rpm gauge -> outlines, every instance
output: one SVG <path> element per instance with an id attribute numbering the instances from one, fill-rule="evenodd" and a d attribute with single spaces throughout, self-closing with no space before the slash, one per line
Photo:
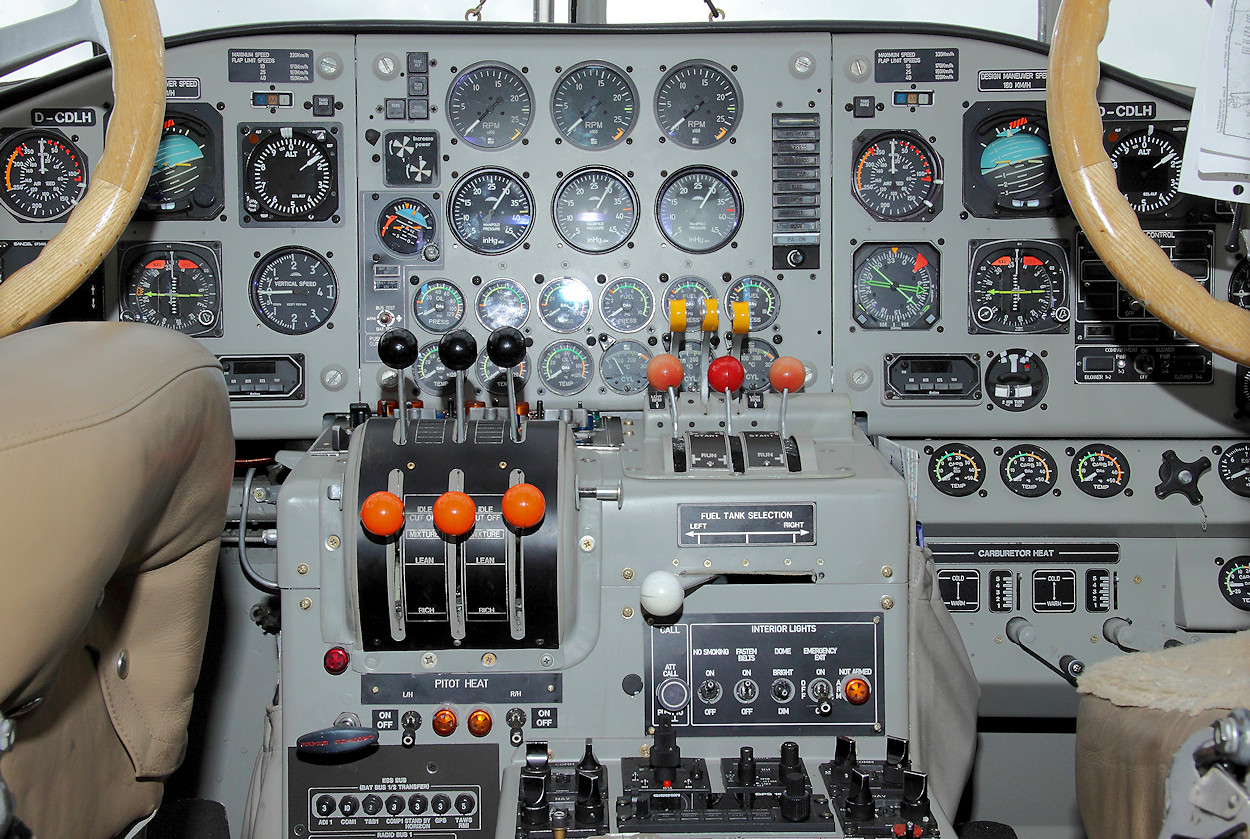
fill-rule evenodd
<path id="1" fill-rule="evenodd" d="M 540 319 L 549 328 L 556 332 L 569 333 L 583 328 L 590 319 L 592 308 L 592 296 L 588 288 L 579 280 L 568 276 L 555 279 L 541 289 L 537 299 L 537 308 Z"/>
<path id="2" fill-rule="evenodd" d="M 467 68 L 458 75 L 450 87 L 447 96 L 447 109 L 448 119 L 455 133 L 465 142 L 482 149 L 504 149 L 516 143 L 528 129 L 532 115 L 532 94 L 529 86 L 520 73 L 508 65 L 491 63 L 482 63 Z"/>
<path id="3" fill-rule="evenodd" d="M 330 132 L 322 128 L 277 127 L 254 130 L 243 137 L 242 196 L 244 211 L 255 221 L 265 222 L 286 221 L 321 221 L 329 218 L 338 207 L 337 143 Z"/>
<path id="4" fill-rule="evenodd" d="M 1030 444 L 1024 444 L 1013 447 L 1004 454 L 1000 463 L 1000 476 L 1005 486 L 1014 493 L 1024 498 L 1036 498 L 1047 494 L 1054 488 L 1058 473 L 1057 465 L 1053 457 L 1044 449 L 1039 446 Z"/>
<path id="5" fill-rule="evenodd" d="M 928 468 L 929 478 L 934 487 L 944 494 L 953 497 L 964 497 L 976 493 L 984 483 L 986 471 L 985 459 L 971 446 L 963 443 L 947 443 L 932 453 Z"/>
<path id="6" fill-rule="evenodd" d="M 1106 444 L 1089 444 L 1075 453 L 1071 465 L 1071 476 L 1078 488 L 1092 497 L 1107 498 L 1120 494 L 1127 487 L 1130 475 L 1129 461 L 1118 449 Z"/>
<path id="7" fill-rule="evenodd" d="M 940 209 L 939 200 L 942 183 L 940 158 L 926 142 L 910 132 L 888 132 L 871 137 L 860 148 L 853 161 L 852 182 L 854 196 L 871 215 L 878 219 L 888 221 L 906 220 L 926 213 L 935 213 Z"/>
<path id="8" fill-rule="evenodd" d="M 774 324 L 779 317 L 781 305 L 781 295 L 775 284 L 762 276 L 749 275 L 736 280 L 727 292 L 725 312 L 727 316 L 732 316 L 733 304 L 745 302 L 749 307 L 749 331 L 758 331 L 766 329 Z"/>
<path id="9" fill-rule="evenodd" d="M 643 329 L 649 322 L 655 310 L 655 298 L 649 287 L 639 279 L 631 277 L 621 277 L 608 284 L 604 289 L 600 297 L 599 306 L 602 318 L 609 327 L 623 333 L 632 333 Z"/>
<path id="10" fill-rule="evenodd" d="M 575 171 L 563 180 L 557 189 L 553 204 L 553 216 L 557 232 L 566 243 L 580 251 L 592 254 L 607 253 L 621 246 L 630 238 L 638 224 L 638 198 L 633 188 L 625 178 L 612 170 L 598 167 L 592 167 Z"/>
<path id="11" fill-rule="evenodd" d="M 649 350 L 639 342 L 627 340 L 616 342 L 604 352 L 600 364 L 600 372 L 605 385 L 614 393 L 625 395 L 645 392 L 648 387 L 646 368 L 652 356 Z"/>
<path id="12" fill-rule="evenodd" d="M 489 282 L 479 290 L 476 301 L 476 308 L 478 319 L 486 329 L 493 330 L 505 326 L 520 328 L 528 318 L 530 306 L 529 297 L 519 282 L 509 278 L 499 278 Z"/>
<path id="13" fill-rule="evenodd" d="M 377 235 L 382 244 L 393 253 L 403 256 L 418 254 L 435 241 L 436 231 L 436 215 L 424 202 L 411 198 L 399 198 L 388 203 L 379 214 L 377 221 Z"/>
<path id="14" fill-rule="evenodd" d="M 57 132 L 36 130 L 21 132 L 12 136 L 0 146 L 0 160 L 4 173 L 4 188 L 0 200 L 11 213 L 22 221 L 40 222 L 56 220 L 68 214 L 83 196 L 88 184 L 87 162 L 81 151 L 69 140 Z"/>
<path id="15" fill-rule="evenodd" d="M 1045 242 L 1002 242 L 980 244 L 973 253 L 969 297 L 969 324 L 971 333 L 996 333 L 1009 334 L 1054 332 L 1065 330 L 1071 313 L 1067 305 L 1067 264 L 1062 249 Z"/>
<path id="16" fill-rule="evenodd" d="M 656 121 L 667 138 L 687 148 L 708 148 L 722 143 L 732 134 L 740 118 L 742 98 L 741 90 L 732 74 L 724 68 L 710 61 L 694 60 L 678 64 L 664 76 L 655 94 L 654 106 Z"/>
<path id="17" fill-rule="evenodd" d="M 1217 467 L 1220 478 L 1224 485 L 1232 492 L 1242 497 L 1250 498 L 1250 443 L 1242 442 L 1230 446 L 1222 453 Z"/>
<path id="18" fill-rule="evenodd" d="M 1113 129 L 1106 137 L 1111 143 L 1108 155 L 1115 169 L 1118 186 L 1136 212 L 1145 215 L 1155 215 L 1167 213 L 1181 203 L 1180 181 L 1183 147 L 1183 141 L 1169 130 L 1156 127 L 1152 124 L 1142 130 L 1121 134 Z"/>
<path id="19" fill-rule="evenodd" d="M 415 292 L 413 302 L 414 315 L 419 325 L 428 331 L 436 333 L 445 333 L 459 325 L 464 317 L 466 308 L 464 295 L 456 285 L 444 279 L 432 279 L 422 283 Z"/>
<path id="20" fill-rule="evenodd" d="M 521 179 L 507 170 L 488 168 L 471 171 L 453 189 L 448 204 L 448 215 L 452 231 L 461 244 L 475 253 L 486 255 L 502 254 L 520 245 L 530 231 L 533 221 L 533 198 L 528 188 Z"/>
<path id="21" fill-rule="evenodd" d="M 621 142 L 630 131 L 636 119 L 637 92 L 630 78 L 618 68 L 605 62 L 592 61 L 579 64 L 569 69 L 559 79 L 553 91 L 551 107 L 553 120 L 558 130 L 567 141 L 580 148 L 594 150 L 609 148 Z"/>
<path id="22" fill-rule="evenodd" d="M 132 256 L 129 252 L 125 257 L 122 270 L 126 296 L 122 314 L 124 318 L 175 330 L 194 337 L 221 336 L 221 283 L 215 255 L 206 250 L 186 244 L 171 244 L 164 247 L 146 247 Z"/>
<path id="23" fill-rule="evenodd" d="M 864 329 L 891 329 L 900 330 L 929 329 L 939 318 L 939 254 L 928 244 L 872 244 L 861 247 L 855 254 L 853 276 L 853 317 Z"/>
<path id="24" fill-rule="evenodd" d="M 253 309 L 262 323 L 275 331 L 286 334 L 303 334 L 313 331 L 328 321 L 336 306 L 338 289 L 336 277 L 328 261 L 318 253 L 303 247 L 284 247 L 271 252 L 262 258 L 253 270 L 250 283 L 250 297 Z"/>
<path id="25" fill-rule="evenodd" d="M 730 242 L 736 234 L 741 223 L 742 201 L 739 191 L 728 175 L 709 167 L 690 167 L 671 174 L 660 189 L 656 203 L 656 216 L 661 232 L 667 241 L 682 251 L 701 254 L 716 251 Z"/>
<path id="26" fill-rule="evenodd" d="M 594 362 L 586 348 L 575 341 L 562 340 L 553 343 L 544 349 L 539 357 L 538 368 L 540 379 L 544 387 L 552 394 L 563 396 L 571 396 L 584 390 L 592 381 L 594 374 Z"/>

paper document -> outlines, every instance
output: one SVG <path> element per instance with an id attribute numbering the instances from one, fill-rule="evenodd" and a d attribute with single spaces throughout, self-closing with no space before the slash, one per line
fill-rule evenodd
<path id="1" fill-rule="evenodd" d="M 1179 187 L 1185 192 L 1221 200 L 1250 202 L 1250 0 L 1213 0 L 1203 62 L 1200 70 Z"/>

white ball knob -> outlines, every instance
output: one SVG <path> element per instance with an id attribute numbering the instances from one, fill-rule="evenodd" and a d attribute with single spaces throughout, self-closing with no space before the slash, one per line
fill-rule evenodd
<path id="1" fill-rule="evenodd" d="M 650 573 L 642 581 L 640 588 L 640 604 L 648 613 L 658 617 L 667 617 L 679 611 L 684 601 L 685 591 L 681 583 L 673 573 L 661 570 Z"/>

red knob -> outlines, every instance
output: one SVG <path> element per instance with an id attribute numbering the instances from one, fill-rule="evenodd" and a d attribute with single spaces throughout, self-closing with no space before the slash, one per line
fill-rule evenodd
<path id="1" fill-rule="evenodd" d="M 402 499 L 388 491 L 377 491 L 368 496 L 361 506 L 360 515 L 362 524 L 369 533 L 381 537 L 390 537 L 402 530 L 404 523 L 404 508 Z"/>
<path id="2" fill-rule="evenodd" d="M 439 496 L 433 506 L 433 521 L 438 530 L 450 536 L 460 536 L 472 529 L 475 523 L 476 509 L 475 503 L 469 495 L 458 491 L 448 491 Z"/>
<path id="3" fill-rule="evenodd" d="M 676 356 L 669 354 L 661 354 L 652 358 L 648 363 L 646 372 L 650 386 L 659 391 L 666 391 L 670 388 L 678 388 L 682 382 L 684 375 L 684 369 L 680 361 Z"/>
<path id="4" fill-rule="evenodd" d="M 502 500 L 502 513 L 507 522 L 517 528 L 523 530 L 536 526 L 543 519 L 545 512 L 545 499 L 542 491 L 530 483 L 523 483 L 510 487 L 504 494 Z"/>
<path id="5" fill-rule="evenodd" d="M 731 356 L 722 356 L 709 363 L 707 374 L 709 385 L 715 392 L 726 393 L 738 390 L 743 384 L 745 377 L 745 369 L 739 360 Z"/>
<path id="6" fill-rule="evenodd" d="M 796 392 L 801 389 L 805 380 L 806 372 L 803 363 L 792 356 L 784 356 L 776 359 L 769 368 L 769 380 L 772 387 L 778 392 L 787 391 Z"/>

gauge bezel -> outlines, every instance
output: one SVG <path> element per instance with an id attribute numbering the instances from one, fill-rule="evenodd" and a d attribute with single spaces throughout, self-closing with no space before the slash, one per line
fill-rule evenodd
<path id="1" fill-rule="evenodd" d="M 509 326 L 520 329 L 527 321 L 532 311 L 532 302 L 529 294 L 520 281 L 507 277 L 498 277 L 485 282 L 479 289 L 474 299 L 474 311 L 479 323 L 488 330 L 492 330 L 505 326 Z M 507 323 L 489 324 L 481 316 L 481 303 L 487 291 L 496 286 L 506 285 L 511 283 L 519 293 L 525 305 L 524 314 L 520 321 L 516 323 Z"/>
<path id="2" fill-rule="evenodd" d="M 653 114 L 662 137 L 667 141 L 688 149 L 701 150 L 713 148 L 730 140 L 741 122 L 745 105 L 741 87 L 732 71 L 713 61 L 705 59 L 691 59 L 682 62 L 668 69 L 657 84 L 652 98 Z M 724 135 L 715 139 L 710 143 L 690 143 L 677 138 L 665 130 L 660 103 L 660 97 L 666 86 L 677 74 L 692 67 L 707 69 L 722 76 L 728 81 L 734 96 L 734 119 Z"/>
<path id="3" fill-rule="evenodd" d="M 1085 494 L 1095 498 L 1111 498 L 1121 494 L 1127 489 L 1131 476 L 1130 464 L 1127 457 L 1115 447 L 1104 443 L 1091 443 L 1078 450 L 1072 457 L 1070 467 L 1070 474 L 1074 484 Z M 1095 454 L 1101 454 L 1109 457 L 1118 463 L 1123 475 L 1118 483 L 1108 485 L 1108 489 L 1098 489 L 1079 478 L 1080 463 L 1089 456 Z"/>
<path id="4" fill-rule="evenodd" d="M 1186 144 L 1188 125 L 1185 121 L 1154 120 L 1150 121 L 1124 121 L 1114 124 L 1104 124 L 1104 147 L 1115 172 L 1117 186 L 1136 214 L 1146 218 L 1177 218 L 1183 216 L 1192 205 L 1192 197 L 1183 192 L 1180 186 L 1180 163 Z M 1136 202 L 1120 186 L 1120 175 L 1116 154 L 1138 135 L 1152 136 L 1156 134 L 1166 135 L 1176 154 L 1177 159 L 1176 180 L 1169 186 L 1170 197 L 1157 208 L 1140 208 L 1141 202 Z"/>
<path id="5" fill-rule="evenodd" d="M 759 371 L 755 370 L 751 364 L 744 360 L 743 363 L 745 374 L 742 390 L 747 393 L 766 393 L 771 386 L 769 378 L 769 367 Z M 753 350 L 764 349 L 772 356 L 770 364 L 778 358 L 780 354 L 771 342 L 761 337 L 750 336 L 746 339 L 740 359 L 746 359 Z M 759 376 L 759 383 L 751 384 L 753 376 Z"/>
<path id="6" fill-rule="evenodd" d="M 969 245 L 969 268 L 967 293 L 969 334 L 1067 334 L 1071 329 L 1072 312 L 1069 301 L 1069 287 L 1071 283 L 1071 270 L 1065 243 L 1057 240 L 1025 239 L 998 239 L 994 240 L 970 240 Z M 976 285 L 982 267 L 987 264 L 990 255 L 999 250 L 1013 250 L 1020 249 L 1022 260 L 1026 251 L 1037 252 L 1057 265 L 1060 276 L 1053 280 L 1051 298 L 1053 303 L 1048 314 L 1044 314 L 1034 323 L 1022 325 L 1019 329 L 988 326 L 977 315 L 979 308 Z"/>
<path id="7" fill-rule="evenodd" d="M 641 387 L 636 390 L 621 390 L 613 386 L 604 372 L 607 360 L 610 355 L 628 348 L 632 348 L 640 352 L 649 360 L 653 357 L 653 353 L 644 343 L 630 339 L 615 342 L 604 350 L 598 365 L 600 378 L 607 389 L 616 394 L 623 396 L 633 396 L 647 391 L 648 386 L 645 365 L 640 377 Z"/>
<path id="8" fill-rule="evenodd" d="M 715 252 L 729 245 L 736 237 L 742 226 L 744 211 L 742 195 L 731 176 L 714 167 L 698 165 L 682 168 L 670 174 L 663 182 L 657 194 L 654 204 L 654 218 L 661 236 L 673 247 L 685 253 L 704 255 Z M 699 249 L 692 249 L 675 241 L 666 229 L 662 221 L 661 210 L 668 192 L 680 181 L 695 174 L 702 174 L 718 181 L 722 185 L 728 188 L 734 200 L 735 209 L 734 213 L 735 221 L 732 230 L 718 242 L 710 247 Z"/>
<path id="9" fill-rule="evenodd" d="M 430 245 L 436 245 L 438 236 L 439 213 L 425 201 L 410 195 L 402 195 L 388 200 L 380 208 L 374 222 L 374 234 L 378 242 L 388 251 L 396 256 L 410 258 L 418 256 Z M 399 250 L 388 243 L 384 234 L 383 219 L 395 206 L 404 202 L 410 203 L 424 209 L 429 220 L 429 229 L 420 246 L 410 251 Z"/>
<path id="10" fill-rule="evenodd" d="M 467 314 L 468 302 L 462 290 L 454 283 L 443 277 L 432 277 L 421 282 L 414 290 L 412 300 L 412 307 L 413 317 L 419 327 L 424 330 L 433 334 L 444 334 L 460 326 Z M 452 325 L 444 329 L 435 329 L 425 323 L 418 311 L 418 306 L 424 291 L 433 284 L 449 287 L 459 297 L 461 308 L 460 314 Z"/>
<path id="11" fill-rule="evenodd" d="M 1057 460 L 1045 449 L 1037 444 L 1025 443 L 1014 446 L 1003 454 L 999 466 L 1000 479 L 1006 488 L 1017 496 L 1024 498 L 1039 498 L 1052 492 L 1057 484 L 1058 474 Z M 1025 488 L 1010 477 L 1008 470 L 1010 463 L 1016 458 L 1026 454 L 1031 455 L 1043 462 L 1049 474 L 1049 480 L 1030 490 Z"/>
<path id="12" fill-rule="evenodd" d="M 211 105 L 204 103 L 171 103 L 166 106 L 165 121 L 190 123 L 204 134 L 206 144 L 202 147 L 203 159 L 207 161 L 207 176 L 203 182 L 197 185 L 186 199 L 172 202 L 174 206 L 163 208 L 146 199 L 152 184 L 150 176 L 135 215 L 141 218 L 180 218 L 198 220 L 215 218 L 223 208 L 225 197 L 223 148 L 223 122 L 220 113 Z M 162 141 L 167 130 L 162 128 Z"/>
<path id="13" fill-rule="evenodd" d="M 445 397 L 454 393 L 454 374 L 443 365 L 438 354 L 439 341 L 433 341 L 419 346 L 417 358 L 413 365 L 413 374 L 420 392 L 435 397 Z M 420 374 L 422 360 L 432 356 L 436 360 L 437 366 L 447 373 L 447 381 L 439 388 L 427 387 L 426 382 L 429 377 Z"/>
<path id="14" fill-rule="evenodd" d="M 534 96 L 533 89 L 526 78 L 524 73 L 507 63 L 496 61 L 482 61 L 470 65 L 457 71 L 449 85 L 445 97 L 445 102 L 447 122 L 456 138 L 473 148 L 484 151 L 499 151 L 513 146 L 522 141 L 534 123 Z M 519 134 L 506 142 L 498 145 L 483 145 L 469 139 L 456 123 L 456 113 L 452 106 L 454 95 L 460 82 L 473 74 L 489 69 L 500 70 L 513 76 L 519 81 L 526 94 L 529 106 L 529 113 Z"/>
<path id="15" fill-rule="evenodd" d="M 608 327 L 623 334 L 633 334 L 644 330 L 650 323 L 655 316 L 658 309 L 657 297 L 650 287 L 638 277 L 625 275 L 610 280 L 598 295 L 598 305 L 601 318 Z M 614 322 L 607 313 L 605 302 L 609 293 L 615 288 L 628 283 L 637 288 L 641 289 L 648 302 L 648 314 L 636 328 L 627 329 Z"/>
<path id="16" fill-rule="evenodd" d="M 733 298 L 736 290 L 740 289 L 747 281 L 754 281 L 758 284 L 772 288 L 772 297 L 775 303 L 771 311 L 757 322 L 755 309 L 751 307 L 749 332 L 758 332 L 766 330 L 775 325 L 781 314 L 781 292 L 776 283 L 759 274 L 745 274 L 733 281 L 725 292 L 723 314 L 732 321 Z"/>
<path id="17" fill-rule="evenodd" d="M 585 328 L 593 316 L 595 297 L 588 286 L 578 278 L 570 276 L 559 276 L 540 286 L 536 293 L 535 306 L 541 323 L 553 332 L 560 334 L 572 334 Z M 552 293 L 552 289 L 559 287 L 574 287 L 579 287 L 585 294 L 585 314 L 575 326 L 569 327 L 562 327 L 550 322 L 543 308 L 543 298 Z"/>
<path id="18" fill-rule="evenodd" d="M 343 168 L 340 164 L 338 136 L 342 135 L 342 126 L 338 123 L 284 123 L 242 126 L 239 133 L 239 201 L 242 225 L 246 227 L 279 224 L 289 226 L 323 226 L 328 222 L 334 225 L 342 224 L 338 214 L 343 187 Z M 329 166 L 328 183 L 324 196 L 305 213 L 293 214 L 274 209 L 259 197 L 253 186 L 252 166 L 259 153 L 272 142 L 281 142 L 283 130 L 291 130 L 293 140 L 295 134 L 303 135 L 313 145 L 323 149 Z"/>
<path id="19" fill-rule="evenodd" d="M 637 192 L 630 180 L 624 174 L 605 166 L 593 165 L 580 168 L 569 173 L 559 182 L 551 200 L 551 216 L 554 229 L 561 240 L 570 247 L 582 253 L 597 255 L 609 253 L 625 245 L 633 236 L 637 230 L 642 215 Z M 601 248 L 590 248 L 576 242 L 563 229 L 558 208 L 564 192 L 577 180 L 592 174 L 598 174 L 622 186 L 631 200 L 633 212 L 631 224 L 627 233 L 609 246 Z"/>
<path id="20" fill-rule="evenodd" d="M 626 141 L 638 123 L 639 109 L 639 100 L 637 88 L 629 73 L 618 66 L 606 61 L 593 59 L 578 63 L 566 69 L 558 78 L 552 89 L 549 104 L 549 115 L 562 140 L 580 149 L 590 151 L 600 151 L 614 147 Z M 622 135 L 608 143 L 594 144 L 584 144 L 574 140 L 556 118 L 557 111 L 556 100 L 562 87 L 574 74 L 592 67 L 603 68 L 607 73 L 615 75 L 623 81 L 629 92 L 633 113 L 628 125 Z"/>
<path id="21" fill-rule="evenodd" d="M 932 486 L 944 495 L 954 498 L 964 498 L 975 494 L 983 487 L 987 474 L 987 465 L 985 459 L 975 447 L 963 442 L 951 442 L 943 445 L 933 451 L 926 466 L 926 473 Z M 972 481 L 958 488 L 939 482 L 934 474 L 934 467 L 946 457 L 957 452 L 972 462 L 977 471 L 976 476 Z"/>
<path id="22" fill-rule="evenodd" d="M 511 171 L 500 167 L 480 167 L 464 174 L 452 188 L 447 198 L 445 211 L 448 228 L 459 244 L 474 254 L 494 256 L 507 253 L 521 246 L 532 232 L 534 225 L 534 195 L 522 177 Z M 476 178 L 490 175 L 508 179 L 511 183 L 519 186 L 529 206 L 529 222 L 521 236 L 513 243 L 504 248 L 496 249 L 484 249 L 467 239 L 459 228 L 453 215 L 461 194 Z"/>
<path id="23" fill-rule="evenodd" d="M 21 223 L 42 223 L 59 221 L 69 215 L 82 199 L 88 188 L 91 178 L 88 158 L 70 138 L 58 129 L 46 128 L 36 128 L 16 131 L 5 136 L 0 145 L 0 161 L 6 162 L 16 151 L 18 146 L 30 139 L 50 139 L 65 147 L 78 164 L 81 176 L 77 189 L 77 195 L 70 199 L 67 207 L 50 216 L 32 216 L 13 204 L 8 191 L 0 189 L 0 202 L 11 215 Z"/>
<path id="24" fill-rule="evenodd" d="M 1245 572 L 1250 571 L 1250 556 L 1240 555 L 1227 559 L 1219 566 L 1217 584 L 1221 594 L 1227 603 L 1237 609 L 1244 611 L 1250 611 L 1250 591 L 1244 593 L 1240 599 L 1235 599 L 1229 590 L 1229 580 L 1233 573 L 1239 571 Z"/>
<path id="25" fill-rule="evenodd" d="M 587 347 L 579 342 L 568 338 L 563 338 L 546 345 L 538 356 L 536 364 L 540 384 L 546 392 L 556 396 L 569 397 L 582 392 L 593 382 L 597 371 L 594 359 Z M 569 390 L 560 389 L 552 387 L 544 373 L 544 367 L 546 362 L 557 349 L 568 347 L 575 348 L 584 354 L 588 368 L 586 375 L 579 388 Z"/>
<path id="26" fill-rule="evenodd" d="M 269 329 L 284 335 L 304 335 L 315 331 L 328 323 L 335 313 L 340 296 L 340 290 L 337 276 L 329 259 L 325 256 L 309 248 L 301 246 L 284 246 L 268 252 L 258 260 L 252 270 L 248 285 L 249 301 L 258 320 Z M 293 329 L 277 323 L 265 314 L 258 300 L 258 282 L 265 268 L 283 258 L 297 253 L 309 256 L 324 267 L 329 274 L 330 284 L 335 291 L 330 308 L 322 315 L 318 315 L 319 320 L 312 326 L 307 328 Z"/>
<path id="27" fill-rule="evenodd" d="M 963 203 L 970 214 L 979 218 L 1022 218 L 1055 217 L 1069 214 L 1069 210 L 1051 153 L 1048 173 L 1038 186 L 1029 188 L 1034 192 L 1050 190 L 1036 196 L 1037 206 L 1015 206 L 1003 203 L 1004 195 L 997 185 L 981 171 L 981 156 L 998 137 L 988 135 L 996 128 L 1022 120 L 1036 127 L 1038 132 L 1026 132 L 1042 138 L 1050 151 L 1051 143 L 1044 102 L 1023 101 L 1019 102 L 975 102 L 964 113 Z"/>
<path id="28" fill-rule="evenodd" d="M 195 338 L 220 337 L 223 333 L 223 295 L 220 244 L 207 243 L 170 241 L 158 242 L 124 243 L 118 245 L 119 313 L 121 320 L 132 320 L 172 329 Z M 167 254 L 171 251 L 183 251 L 193 255 L 209 268 L 208 276 L 214 288 L 216 299 L 215 305 L 211 307 L 214 317 L 213 323 L 193 330 L 182 330 L 164 323 L 155 323 L 142 318 L 130 301 L 136 270 L 142 271 L 150 256 Z"/>
<path id="29" fill-rule="evenodd" d="M 1239 488 L 1230 482 L 1230 476 L 1226 475 L 1226 464 L 1230 462 L 1234 453 L 1247 452 L 1246 460 L 1250 462 L 1250 442 L 1238 442 L 1228 446 L 1221 454 L 1216 469 L 1222 483 L 1229 491 L 1241 497 L 1250 498 L 1250 477 L 1243 481 Z"/>
<path id="30" fill-rule="evenodd" d="M 1227 292 L 1228 301 L 1242 308 L 1250 310 L 1250 257 L 1242 257 L 1234 267 L 1230 275 Z M 1238 287 L 1240 287 L 1240 298 L 1238 294 Z"/>
<path id="31" fill-rule="evenodd" d="M 474 366 L 475 377 L 483 393 L 498 397 L 506 397 L 507 393 L 506 388 L 496 389 L 490 386 L 487 377 L 482 373 L 488 363 L 502 373 L 502 369 L 492 363 L 485 348 L 479 354 Z M 530 380 L 533 365 L 527 354 L 516 367 L 510 369 L 514 371 L 514 378 L 520 378 L 521 382 L 517 389 L 518 394 Z"/>
<path id="32" fill-rule="evenodd" d="M 925 242 L 895 242 L 866 242 L 859 246 L 853 254 L 852 265 L 850 310 L 852 318 L 859 327 L 865 329 L 895 331 L 920 331 L 929 330 L 941 320 L 941 254 L 933 244 Z M 932 279 L 929 290 L 932 297 L 930 305 L 908 320 L 895 323 L 887 322 L 859 310 L 860 273 L 879 252 L 894 249 L 907 250 L 925 258 L 927 266 L 931 266 Z M 876 293 L 865 292 L 871 296 Z M 913 256 L 912 265 L 916 264 Z"/>
<path id="33" fill-rule="evenodd" d="M 874 219 L 887 222 L 908 221 L 923 217 L 932 218 L 939 214 L 943 207 L 944 182 L 942 158 L 930 143 L 917 132 L 909 129 L 892 129 L 882 131 L 862 133 L 856 140 L 853 149 L 851 171 L 851 192 L 858 204 Z M 931 185 L 916 207 L 901 213 L 889 213 L 875 207 L 866 200 L 858 183 L 856 175 L 867 150 L 873 145 L 892 138 L 902 139 L 917 146 L 922 156 L 927 159 L 931 170 Z"/>

